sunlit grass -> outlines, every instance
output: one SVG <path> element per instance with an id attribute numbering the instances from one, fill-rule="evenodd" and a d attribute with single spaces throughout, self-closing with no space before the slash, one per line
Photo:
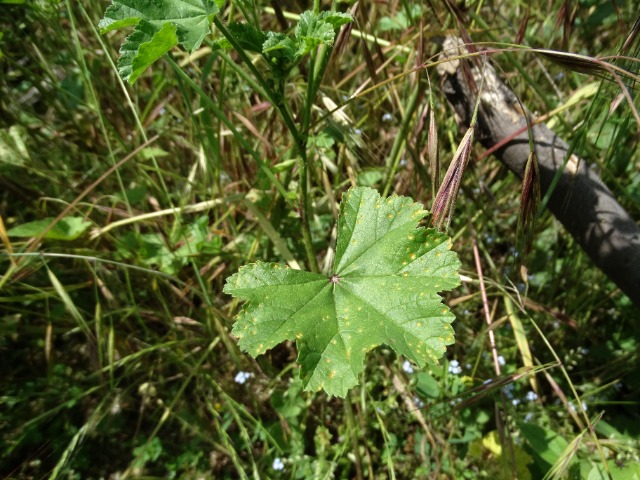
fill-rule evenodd
<path id="1" fill-rule="evenodd" d="M 309 268 L 308 251 L 301 234 L 300 171 L 294 139 L 249 72 L 232 52 L 172 52 L 173 63 L 161 60 L 132 87 L 120 81 L 114 64 L 122 34 L 99 35 L 96 27 L 106 2 L 1 6 L 0 191 L 0 353 L 0 474 L 13 478 L 140 478 L 332 478 L 475 478 L 529 471 L 532 479 L 568 470 L 579 477 L 614 461 L 628 465 L 638 460 L 637 310 L 593 264 L 546 210 L 531 222 L 532 244 L 523 269 L 516 249 L 521 182 L 474 143 L 448 231 L 462 260 L 463 286 L 446 298 L 456 316 L 456 341 L 440 366 L 420 371 L 382 347 L 372 355 L 360 385 L 344 401 L 302 391 L 294 344 L 283 344 L 255 360 L 239 351 L 229 332 L 239 305 L 221 292 L 226 278 L 244 264 L 260 259 Z M 435 68 L 415 68 L 439 54 L 438 38 L 459 29 L 451 12 L 439 4 L 433 12 L 419 2 L 365 2 L 355 14 L 357 31 L 331 58 L 310 118 L 309 166 L 310 232 L 320 271 L 327 271 L 334 255 L 336 208 L 345 189 L 355 184 L 412 197 L 432 209 L 435 191 L 429 129 L 437 128 L 439 170 L 445 173 L 468 126 L 458 124 L 440 89 Z M 495 44 L 491 59 L 527 108 L 541 116 L 555 111 L 554 128 L 584 160 L 593 165 L 634 219 L 640 214 L 640 185 L 637 126 L 634 112 L 615 81 L 601 80 L 597 71 L 582 73 L 554 59 Z M 619 51 L 635 20 L 632 2 L 616 11 L 606 2 L 577 7 L 575 22 L 568 24 L 560 1 L 547 10 L 531 5 L 522 44 L 595 57 L 638 51 Z M 505 1 L 470 9 L 460 21 L 473 41 L 515 43 L 526 12 Z M 6 236 L 17 225 L 62 214 L 81 217 L 92 224 L 80 238 L 70 241 Z M 304 61 L 285 87 L 293 114 L 304 109 L 308 66 Z M 282 30 L 270 1 L 255 6 L 263 28 Z M 613 58 L 608 62 L 637 72 L 637 62 Z M 637 86 L 627 78 L 628 91 L 637 111 Z M 537 435 L 556 433 L 560 438 L 535 445 Z M 242 9 L 236 5 L 226 12 L 240 19 Z M 599 87 L 576 97 L 588 84 Z"/>

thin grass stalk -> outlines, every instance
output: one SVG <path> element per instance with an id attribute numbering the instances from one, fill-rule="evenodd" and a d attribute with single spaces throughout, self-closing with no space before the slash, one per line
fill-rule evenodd
<path id="1" fill-rule="evenodd" d="M 386 179 L 382 196 L 388 196 L 391 190 L 392 183 L 399 165 L 400 160 L 406 144 L 406 140 L 410 125 L 414 114 L 417 109 L 421 92 L 419 86 L 419 77 L 414 85 L 412 94 L 407 103 L 404 116 L 398 133 L 395 139 L 390 152 L 389 157 L 393 162 Z"/>
<path id="2" fill-rule="evenodd" d="M 470 223 L 469 227 L 471 235 L 472 246 L 476 269 L 477 271 L 483 307 L 483 311 L 487 325 L 489 341 L 494 363 L 494 369 L 497 376 L 501 376 L 501 371 L 496 344 L 494 332 L 492 328 L 492 317 L 488 302 L 488 296 L 487 296 L 480 256 L 476 240 L 476 234 L 472 225 Z"/>
<path id="3" fill-rule="evenodd" d="M 177 74 L 199 95 L 201 99 L 214 114 L 232 133 L 234 137 L 256 162 L 261 169 L 284 198 L 288 199 L 287 191 L 281 183 L 262 159 L 235 127 L 221 109 L 213 101 L 175 62 L 172 58 L 166 57 L 169 63 Z"/>

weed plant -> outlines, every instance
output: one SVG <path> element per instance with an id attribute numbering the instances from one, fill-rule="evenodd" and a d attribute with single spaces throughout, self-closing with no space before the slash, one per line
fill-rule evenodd
<path id="1" fill-rule="evenodd" d="M 328 275 L 336 250 L 336 223 L 342 195 L 352 186 L 372 187 L 383 195 L 405 195 L 432 209 L 439 182 L 470 125 L 459 125 L 441 90 L 434 64 L 446 34 L 464 35 L 492 53 L 487 56 L 524 105 L 539 116 L 557 110 L 550 124 L 601 176 L 633 218 L 640 218 L 638 83 L 627 82 L 628 99 L 621 96 L 620 85 L 592 70 L 512 47 L 516 44 L 598 57 L 637 74 L 639 45 L 635 3 L 593 0 L 523 4 L 498 0 L 487 2 L 327 2 L 237 0 L 223 4 L 210 33 L 192 54 L 176 47 L 129 84 L 118 75 L 118 50 L 129 30 L 101 34 L 98 27 L 109 2 L 0 1 L 0 475 L 9 478 L 636 478 L 639 474 L 639 311 L 592 263 L 549 212 L 539 209 L 530 227 L 531 251 L 517 250 L 521 182 L 476 143 L 468 143 L 470 157 L 447 230 L 460 259 L 462 286 L 444 296 L 455 317 L 455 340 L 439 364 L 420 368 L 384 345 L 369 353 L 358 385 L 343 398 L 303 390 L 295 342 L 284 342 L 254 359 L 239 350 L 231 329 L 242 304 L 223 292 L 225 281 L 243 265 L 258 261 L 283 263 Z M 305 10 L 351 12 L 354 21 L 337 29 L 334 41 L 315 47 L 278 77 L 259 54 L 220 41 L 231 21 L 289 35 Z"/>

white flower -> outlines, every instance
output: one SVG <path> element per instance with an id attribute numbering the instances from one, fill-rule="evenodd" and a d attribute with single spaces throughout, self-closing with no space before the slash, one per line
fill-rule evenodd
<path id="1" fill-rule="evenodd" d="M 382 121 L 385 122 L 391 121 L 393 118 L 392 114 L 391 114 L 387 112 L 382 115 Z"/>
<path id="2" fill-rule="evenodd" d="M 501 355 L 499 356 L 498 357 L 498 362 L 500 366 L 504 366 L 506 363 L 506 362 L 503 356 Z"/>
<path id="3" fill-rule="evenodd" d="M 456 375 L 460 374 L 462 372 L 462 368 L 460 366 L 459 362 L 456 360 L 452 360 L 449 364 L 448 371 L 453 374 Z"/>
<path id="4" fill-rule="evenodd" d="M 526 397 L 525 397 L 527 401 L 532 402 L 536 400 L 537 400 L 538 397 L 536 393 L 532 391 L 529 391 L 526 395 Z"/>
<path id="5" fill-rule="evenodd" d="M 234 378 L 235 382 L 239 384 L 244 384 L 247 380 L 253 376 L 253 373 L 249 372 L 239 371 Z"/>
<path id="6" fill-rule="evenodd" d="M 402 365 L 402 370 L 408 374 L 410 374 L 414 373 L 414 370 L 412 365 L 409 360 L 405 360 Z"/>
<path id="7" fill-rule="evenodd" d="M 282 460 L 282 459 L 277 457 L 277 458 L 274 459 L 272 465 L 273 470 L 280 471 L 282 471 L 284 468 L 284 464 Z"/>
<path id="8" fill-rule="evenodd" d="M 574 404 L 572 402 L 568 402 L 568 405 L 572 412 L 576 412 L 576 408 Z M 583 411 L 587 412 L 587 406 L 585 402 L 581 402 L 581 403 Z"/>

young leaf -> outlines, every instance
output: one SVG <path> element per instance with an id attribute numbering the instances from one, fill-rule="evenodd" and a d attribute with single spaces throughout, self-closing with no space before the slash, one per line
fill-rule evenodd
<path id="1" fill-rule="evenodd" d="M 337 29 L 344 25 L 353 21 L 353 17 L 349 14 L 340 12 L 329 11 L 325 11 L 320 14 L 320 20 L 331 24 L 334 29 Z"/>
<path id="2" fill-rule="evenodd" d="M 241 47 L 245 50 L 257 53 L 262 53 L 263 45 L 266 39 L 266 34 L 254 26 L 249 24 L 239 23 L 234 22 L 227 25 L 227 29 L 236 40 Z"/>
<path id="3" fill-rule="evenodd" d="M 278 73 L 285 74 L 299 59 L 297 56 L 297 46 L 293 39 L 282 33 L 271 32 L 267 32 L 266 39 L 263 44 L 262 49 L 263 53 L 270 63 L 271 67 L 275 69 Z"/>
<path id="4" fill-rule="evenodd" d="M 301 42 L 298 53 L 301 57 L 310 52 L 321 44 L 331 45 L 335 37 L 335 30 L 332 24 L 321 19 L 321 17 L 312 11 L 305 11 L 300 15 L 300 19 L 295 30 L 295 37 Z"/>
<path id="5" fill-rule="evenodd" d="M 217 2 L 213 0 L 158 0 L 151 2 L 144 0 L 113 0 L 105 12 L 105 17 L 98 23 L 102 33 L 135 25 L 133 33 L 127 37 L 120 51 L 121 55 L 118 64 L 120 76 L 132 84 L 145 69 L 179 43 L 189 51 L 195 50 L 210 31 L 209 27 L 213 17 L 219 10 Z"/>
<path id="6" fill-rule="evenodd" d="M 55 240 L 72 241 L 84 234 L 91 225 L 91 222 L 87 222 L 83 217 L 74 217 L 68 216 L 61 219 L 46 233 L 45 238 Z M 53 217 L 48 217 L 44 219 L 22 224 L 11 229 L 7 233 L 9 237 L 37 237 L 49 226 L 54 219 Z"/>
<path id="7" fill-rule="evenodd" d="M 299 350 L 299 361 L 306 390 L 325 390 L 329 395 L 345 396 L 349 388 L 357 384 L 357 377 L 363 371 L 365 353 L 384 343 L 422 367 L 428 363 L 435 364 L 445 351 L 445 346 L 453 342 L 452 315 L 441 302 L 438 292 L 459 286 L 459 262 L 447 236 L 432 229 L 416 228 L 426 213 L 421 205 L 406 197 L 394 196 L 384 199 L 373 189 L 359 187 L 346 193 L 341 204 L 334 266 L 330 277 L 303 271 L 293 270 L 278 264 L 257 263 L 245 266 L 227 280 L 224 292 L 247 301 L 234 326 L 233 332 L 239 339 L 239 347 L 256 357 L 283 341 L 296 339 Z"/>

